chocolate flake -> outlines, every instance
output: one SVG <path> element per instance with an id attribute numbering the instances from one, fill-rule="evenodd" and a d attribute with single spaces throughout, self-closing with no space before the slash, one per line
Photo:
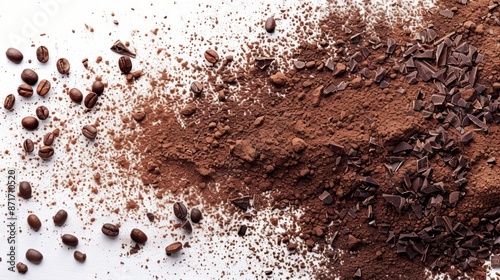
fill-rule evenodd
<path id="1" fill-rule="evenodd" d="M 460 139 L 462 143 L 469 143 L 473 138 L 473 131 L 470 131 L 462 135 Z"/>
<path id="2" fill-rule="evenodd" d="M 406 142 L 400 142 L 394 149 L 392 152 L 394 154 L 396 154 L 405 151 L 410 151 L 414 148 L 411 145 Z"/>
<path id="3" fill-rule="evenodd" d="M 237 206 L 246 211 L 247 210 L 250 208 L 250 197 L 248 196 L 244 196 L 246 197 L 242 197 L 234 199 L 231 200 L 233 204 Z"/>
<path id="4" fill-rule="evenodd" d="M 398 212 L 400 212 L 405 204 L 406 203 L 405 198 L 402 197 L 398 195 L 383 194 L 383 198 L 388 202 L 394 206 L 395 206 Z"/>
<path id="5" fill-rule="evenodd" d="M 418 173 L 422 173 L 428 170 L 429 168 L 429 164 L 427 155 L 422 158 L 417 160 L 417 171 Z"/>
<path id="6" fill-rule="evenodd" d="M 471 114 L 467 114 L 467 118 L 473 123 L 477 126 L 484 130 L 484 131 L 488 131 L 488 126 L 481 121 L 480 119 L 475 116 Z"/>
<path id="7" fill-rule="evenodd" d="M 110 49 L 114 52 L 118 53 L 119 54 L 128 56 L 132 58 L 136 58 L 136 54 L 129 49 L 119 40 L 117 40 L 112 46 Z"/>
<path id="8" fill-rule="evenodd" d="M 333 199 L 329 192 L 325 191 L 318 197 L 318 198 L 323 201 L 326 205 L 329 205 L 333 203 Z"/>
<path id="9" fill-rule="evenodd" d="M 271 64 L 274 60 L 274 58 L 270 57 L 257 57 L 256 59 L 255 57 L 256 65 L 257 67 L 262 70 L 266 69 L 267 67 L 271 65 Z"/>
<path id="10" fill-rule="evenodd" d="M 355 273 L 354 272 L 353 278 L 357 279 L 362 278 L 362 273 L 361 268 L 358 268 Z"/>

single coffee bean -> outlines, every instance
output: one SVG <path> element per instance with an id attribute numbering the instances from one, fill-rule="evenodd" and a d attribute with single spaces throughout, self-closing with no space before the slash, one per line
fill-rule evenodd
<path id="1" fill-rule="evenodd" d="M 74 254 L 74 258 L 79 262 L 83 262 L 81 263 L 85 262 L 86 258 L 86 254 L 79 251 L 75 251 Z"/>
<path id="2" fill-rule="evenodd" d="M 25 199 L 28 199 L 32 197 L 32 188 L 30 183 L 25 181 L 21 181 L 19 184 L 19 196 Z"/>
<path id="3" fill-rule="evenodd" d="M 38 231 L 41 227 L 41 222 L 39 218 L 34 214 L 30 214 L 27 219 L 28 224 L 33 230 Z"/>
<path id="4" fill-rule="evenodd" d="M 145 243 L 148 239 L 147 235 L 142 231 L 139 229 L 135 228 L 131 231 L 130 235 L 131 239 L 137 243 Z"/>
<path id="5" fill-rule="evenodd" d="M 37 83 L 38 81 L 38 76 L 36 72 L 31 69 L 24 69 L 22 73 L 21 74 L 21 78 L 26 84 L 33 85 Z"/>
<path id="6" fill-rule="evenodd" d="M 78 245 L 78 238 L 75 236 L 71 234 L 66 234 L 62 235 L 62 241 L 65 245 L 72 246 L 74 247 Z"/>
<path id="7" fill-rule="evenodd" d="M 191 211 L 190 217 L 192 222 L 195 223 L 199 223 L 202 218 L 202 212 L 197 208 L 192 208 Z"/>
<path id="8" fill-rule="evenodd" d="M 49 132 L 45 134 L 43 138 L 43 144 L 46 146 L 51 146 L 53 143 L 55 139 L 55 137 L 54 133 L 50 132 Z"/>
<path id="9" fill-rule="evenodd" d="M 17 64 L 18 64 L 23 60 L 23 56 L 22 52 L 17 49 L 13 48 L 8 48 L 6 52 L 6 57 L 11 61 Z"/>
<path id="10" fill-rule="evenodd" d="M 111 237 L 116 237 L 119 233 L 119 228 L 115 225 L 110 223 L 106 223 L 102 226 L 101 230 L 104 235 Z"/>
<path id="11" fill-rule="evenodd" d="M 149 213 L 149 212 L 146 214 L 148 219 L 149 219 L 150 222 L 154 222 L 155 216 L 153 213 Z"/>
<path id="12" fill-rule="evenodd" d="M 192 227 L 189 221 L 190 220 L 188 220 L 184 221 L 181 225 L 181 227 L 187 232 L 185 233 L 191 234 L 192 232 Z"/>
<path id="13" fill-rule="evenodd" d="M 245 235 L 247 230 L 247 226 L 245 225 L 241 225 L 238 231 L 238 235 L 240 236 L 244 236 Z"/>
<path id="14" fill-rule="evenodd" d="M 127 74 L 131 71 L 132 67 L 132 63 L 131 59 L 127 56 L 123 56 L 119 58 L 118 64 L 121 72 L 125 74 Z"/>
<path id="15" fill-rule="evenodd" d="M 70 70 L 70 65 L 68 60 L 64 58 L 61 58 L 57 60 L 56 65 L 57 69 L 59 73 L 64 75 L 65 74 L 69 74 Z"/>
<path id="16" fill-rule="evenodd" d="M 175 216 L 180 219 L 185 219 L 188 213 L 187 210 L 186 206 L 181 202 L 176 202 L 173 207 Z"/>
<path id="17" fill-rule="evenodd" d="M 183 247 L 182 243 L 180 242 L 175 242 L 169 245 L 165 248 L 166 254 L 169 255 L 180 251 Z"/>
<path id="18" fill-rule="evenodd" d="M 38 264 L 43 260 L 43 256 L 38 250 L 34 249 L 28 249 L 25 255 L 27 260 L 31 262 L 31 263 Z"/>
<path id="19" fill-rule="evenodd" d="M 15 102 L 15 96 L 12 94 L 8 94 L 10 95 L 7 95 L 4 101 L 4 108 L 8 110 L 9 110 L 13 109 Z"/>
<path id="20" fill-rule="evenodd" d="M 75 88 L 73 88 L 69 90 L 69 95 L 71 100 L 76 103 L 81 103 L 83 99 L 83 95 L 81 91 Z"/>
<path id="21" fill-rule="evenodd" d="M 276 25 L 276 21 L 275 21 L 274 17 L 270 17 L 266 20 L 265 25 L 265 30 L 269 33 L 273 33 L 275 30 Z"/>
<path id="22" fill-rule="evenodd" d="M 39 46 L 36 51 L 37 60 L 40 62 L 45 63 L 49 60 L 49 54 L 48 49 L 44 46 Z"/>
<path id="23" fill-rule="evenodd" d="M 33 94 L 33 89 L 30 85 L 26 84 L 22 84 L 18 87 L 17 91 L 19 95 L 26 98 L 30 98 Z"/>
<path id="24" fill-rule="evenodd" d="M 206 60 L 210 63 L 214 64 L 218 62 L 219 61 L 219 57 L 217 53 L 213 50 L 209 49 L 210 50 L 206 50 L 204 54 Z"/>
<path id="25" fill-rule="evenodd" d="M 36 91 L 38 95 L 43 96 L 44 96 L 50 91 L 51 87 L 51 85 L 49 81 L 45 79 L 41 80 L 37 87 Z"/>
<path id="26" fill-rule="evenodd" d="M 24 128 L 31 131 L 36 129 L 37 128 L 39 124 L 38 120 L 34 117 L 33 116 L 29 116 L 23 118 L 21 123 Z"/>
<path id="27" fill-rule="evenodd" d="M 45 159 L 49 159 L 53 156 L 54 152 L 54 149 L 50 146 L 42 146 L 39 150 L 38 154 L 40 158 Z"/>
<path id="28" fill-rule="evenodd" d="M 27 265 L 21 262 L 18 262 L 16 265 L 17 271 L 21 274 L 25 274 L 28 270 L 28 269 Z"/>
<path id="29" fill-rule="evenodd" d="M 92 85 L 92 92 L 94 92 L 98 95 L 100 96 L 103 92 L 104 90 L 104 84 L 100 81 L 95 81 Z"/>
<path id="30" fill-rule="evenodd" d="M 62 209 L 58 211 L 53 217 L 54 224 L 57 226 L 61 226 L 66 222 L 68 215 L 68 213 L 64 210 Z"/>
<path id="31" fill-rule="evenodd" d="M 36 108 L 36 113 L 37 117 L 41 120 L 46 120 L 49 116 L 49 112 L 48 108 L 42 105 Z"/>
<path id="32" fill-rule="evenodd" d="M 92 92 L 91 92 L 87 94 L 84 100 L 84 104 L 86 108 L 93 108 L 96 104 L 98 99 L 98 95 L 96 93 Z"/>
<path id="33" fill-rule="evenodd" d="M 97 130 L 94 126 L 90 125 L 85 125 L 82 130 L 82 134 L 87 138 L 92 140 L 96 138 L 97 134 Z"/>
<path id="34" fill-rule="evenodd" d="M 192 83 L 190 87 L 190 90 L 196 95 L 200 94 L 202 92 L 203 88 L 203 84 L 197 81 L 196 81 L 192 82 Z"/>
<path id="35" fill-rule="evenodd" d="M 32 140 L 30 139 L 26 139 L 23 143 L 23 147 L 26 152 L 29 153 L 33 152 L 34 150 L 34 144 Z"/>

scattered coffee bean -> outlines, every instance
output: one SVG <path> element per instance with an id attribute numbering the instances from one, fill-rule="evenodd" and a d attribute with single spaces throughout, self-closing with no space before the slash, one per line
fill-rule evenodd
<path id="1" fill-rule="evenodd" d="M 83 99 L 83 95 L 81 91 L 75 88 L 73 88 L 69 90 L 69 95 L 71 100 L 76 103 L 81 103 Z"/>
<path id="2" fill-rule="evenodd" d="M 130 235 L 131 239 L 137 243 L 145 243 L 148 239 L 147 235 L 142 231 L 139 229 L 135 228 L 131 231 Z"/>
<path id="3" fill-rule="evenodd" d="M 62 242 L 66 245 L 74 247 L 78 245 L 78 238 L 75 236 L 71 234 L 65 234 L 63 235 L 62 236 Z"/>
<path id="4" fill-rule="evenodd" d="M 100 81 L 95 81 L 92 85 L 92 92 L 94 92 L 98 95 L 100 96 L 103 92 L 104 90 L 104 84 Z"/>
<path id="5" fill-rule="evenodd" d="M 190 89 L 195 95 L 199 95 L 202 92 L 203 88 L 203 84 L 197 81 L 196 81 L 192 82 L 192 83 L 190 87 Z"/>
<path id="6" fill-rule="evenodd" d="M 272 16 L 268 18 L 265 23 L 265 30 L 269 33 L 273 33 L 275 31 L 276 23 L 275 19 Z"/>
<path id="7" fill-rule="evenodd" d="M 192 226 L 190 222 L 188 221 L 190 220 L 188 220 L 184 221 L 181 225 L 181 227 L 187 232 L 185 233 L 191 234 L 192 232 Z"/>
<path id="8" fill-rule="evenodd" d="M 169 245 L 165 248 L 166 254 L 169 255 L 180 251 L 183 247 L 182 243 L 180 242 L 175 242 Z"/>
<path id="9" fill-rule="evenodd" d="M 19 196 L 25 199 L 28 199 L 32 197 L 32 188 L 30 183 L 26 181 L 21 181 L 19 184 Z"/>
<path id="10" fill-rule="evenodd" d="M 41 222 L 39 218 L 34 214 L 30 214 L 27 219 L 28 224 L 33 230 L 38 231 L 41 227 Z"/>
<path id="11" fill-rule="evenodd" d="M 26 84 L 22 84 L 18 87 L 17 91 L 19 95 L 26 98 L 30 98 L 33 94 L 33 89 L 30 85 Z"/>
<path id="12" fill-rule="evenodd" d="M 122 56 L 121 58 L 120 56 L 118 63 L 120 71 L 124 74 L 128 74 L 131 71 L 132 67 L 132 62 L 130 58 L 131 57 L 126 56 Z"/>
<path id="13" fill-rule="evenodd" d="M 50 146 L 42 146 L 39 150 L 38 154 L 40 158 L 45 159 L 50 159 L 54 154 L 54 149 Z"/>
<path id="14" fill-rule="evenodd" d="M 43 138 L 43 144 L 46 146 L 51 146 L 53 143 L 55 139 L 55 137 L 54 133 L 50 132 L 49 132 L 45 134 Z"/>
<path id="15" fill-rule="evenodd" d="M 43 259 L 43 255 L 37 250 L 35 249 L 28 249 L 25 255 L 27 260 L 34 264 L 40 264 Z"/>
<path id="16" fill-rule="evenodd" d="M 68 60 L 64 58 L 61 58 L 57 60 L 56 65 L 57 69 L 59 73 L 64 75 L 65 74 L 69 74 L 70 70 L 70 65 Z"/>
<path id="17" fill-rule="evenodd" d="M 26 139 L 23 143 L 23 147 L 26 152 L 29 153 L 33 152 L 34 150 L 34 144 L 32 140 L 30 139 Z"/>
<path id="18" fill-rule="evenodd" d="M 21 78 L 26 84 L 31 85 L 35 85 L 38 81 L 38 76 L 36 72 L 31 69 L 24 69 L 22 73 L 21 74 Z"/>
<path id="19" fill-rule="evenodd" d="M 180 219 L 185 219 L 188 213 L 187 210 L 186 206 L 181 202 L 176 202 L 173 206 L 175 216 Z"/>
<path id="20" fill-rule="evenodd" d="M 51 87 L 51 85 L 49 81 L 45 79 L 41 80 L 37 87 L 36 91 L 38 95 L 43 96 L 44 96 L 50 91 Z"/>
<path id="21" fill-rule="evenodd" d="M 41 120 L 46 120 L 49 116 L 49 112 L 48 108 L 42 105 L 36 108 L 36 113 L 37 117 Z"/>
<path id="22" fill-rule="evenodd" d="M 148 212 L 147 214 L 146 214 L 148 219 L 149 219 L 150 222 L 154 222 L 155 217 L 153 213 Z"/>
<path id="23" fill-rule="evenodd" d="M 85 125 L 82 129 L 82 134 L 87 138 L 92 140 L 96 138 L 97 134 L 97 130 L 94 126 L 90 125 Z"/>
<path id="24" fill-rule="evenodd" d="M 210 63 L 214 64 L 218 62 L 219 60 L 219 55 L 214 50 L 208 49 L 210 50 L 206 50 L 204 54 L 205 59 Z"/>
<path id="25" fill-rule="evenodd" d="M 57 226 L 61 226 L 66 222 L 68 215 L 67 211 L 66 211 L 62 209 L 58 211 L 53 217 L 54 224 Z"/>
<path id="26" fill-rule="evenodd" d="M 82 262 L 82 263 L 86 261 L 86 254 L 79 251 L 75 251 L 74 253 L 74 257 L 78 262 Z"/>
<path id="27" fill-rule="evenodd" d="M 48 49 L 44 46 L 39 46 L 36 51 L 37 60 L 40 62 L 45 63 L 49 60 L 49 54 Z"/>
<path id="28" fill-rule="evenodd" d="M 28 269 L 27 265 L 21 262 L 18 262 L 16 265 L 17 271 L 22 274 L 25 274 L 28 270 Z"/>
<path id="29" fill-rule="evenodd" d="M 6 57 L 11 61 L 17 64 L 18 64 L 23 60 L 23 56 L 22 52 L 17 49 L 13 48 L 8 48 L 6 52 Z"/>
<path id="30" fill-rule="evenodd" d="M 9 110 L 13 109 L 15 102 L 15 96 L 12 94 L 8 94 L 10 95 L 7 95 L 4 101 L 4 108 L 8 110 Z"/>
<path id="31" fill-rule="evenodd" d="M 115 225 L 110 223 L 106 223 L 102 226 L 101 230 L 104 235 L 111 237 L 116 237 L 119 233 L 119 228 Z"/>
<path id="32" fill-rule="evenodd" d="M 245 235 L 247 230 L 247 226 L 246 225 L 242 225 L 239 227 L 238 234 L 239 236 L 243 236 Z"/>
<path id="33" fill-rule="evenodd" d="M 202 214 L 201 211 L 197 208 L 192 208 L 191 211 L 190 217 L 192 222 L 195 223 L 199 223 L 202 218 Z"/>
<path id="34" fill-rule="evenodd" d="M 98 95 L 96 93 L 92 92 L 91 92 L 87 94 L 84 100 L 84 104 L 86 108 L 93 108 L 96 104 L 98 99 Z"/>
<path id="35" fill-rule="evenodd" d="M 135 121 L 140 122 L 144 120 L 146 115 L 144 111 L 137 111 L 133 113 L 132 116 Z"/>
<path id="36" fill-rule="evenodd" d="M 23 118 L 21 123 L 24 128 L 31 131 L 36 129 L 37 128 L 39 124 L 38 120 L 34 117 L 33 116 L 29 116 Z"/>

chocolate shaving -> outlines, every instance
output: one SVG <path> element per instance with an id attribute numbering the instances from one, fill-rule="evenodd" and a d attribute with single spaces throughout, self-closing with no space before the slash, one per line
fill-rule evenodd
<path id="1" fill-rule="evenodd" d="M 119 40 L 117 40 L 112 46 L 110 49 L 114 52 L 118 53 L 119 54 L 129 56 L 129 57 L 134 58 L 136 57 L 136 53 L 133 52 L 128 48 Z"/>

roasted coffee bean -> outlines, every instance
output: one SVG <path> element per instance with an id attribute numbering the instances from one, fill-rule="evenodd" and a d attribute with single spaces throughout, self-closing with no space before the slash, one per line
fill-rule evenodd
<path id="1" fill-rule="evenodd" d="M 175 242 L 169 245 L 165 248 L 166 254 L 169 255 L 180 251 L 183 247 L 182 243 L 180 242 Z"/>
<path id="2" fill-rule="evenodd" d="M 55 139 L 55 137 L 54 133 L 50 132 L 49 132 L 45 134 L 43 138 L 43 144 L 46 146 L 51 146 L 53 143 Z"/>
<path id="3" fill-rule="evenodd" d="M 39 46 L 36 51 L 37 60 L 40 62 L 45 63 L 49 60 L 49 54 L 48 49 L 44 46 Z"/>
<path id="4" fill-rule="evenodd" d="M 10 95 L 7 95 L 4 101 L 4 108 L 8 110 L 9 110 L 13 109 L 15 102 L 15 96 L 12 94 L 8 94 Z"/>
<path id="5" fill-rule="evenodd" d="M 69 74 L 70 70 L 70 65 L 68 60 L 64 58 L 61 58 L 57 60 L 56 65 L 57 69 L 59 73 L 64 75 L 65 74 Z"/>
<path id="6" fill-rule="evenodd" d="M 40 158 L 45 159 L 49 159 L 53 156 L 54 152 L 54 149 L 50 146 L 42 146 L 39 150 L 38 154 Z"/>
<path id="7" fill-rule="evenodd" d="M 32 116 L 27 116 L 29 117 L 24 117 L 21 122 L 23 127 L 28 130 L 34 130 L 38 127 L 39 123 L 37 119 L 36 118 Z"/>
<path id="8" fill-rule="evenodd" d="M 19 184 L 19 196 L 25 199 L 28 199 L 32 197 L 32 188 L 30 183 L 25 181 L 21 181 Z"/>
<path id="9" fill-rule="evenodd" d="M 265 30 L 269 33 L 273 33 L 275 30 L 276 25 L 276 21 L 275 21 L 274 17 L 270 17 L 266 20 L 265 25 Z"/>
<path id="10" fill-rule="evenodd" d="M 42 105 L 36 108 L 36 113 L 37 117 L 41 120 L 46 120 L 49 116 L 49 112 L 48 108 Z"/>
<path id="11" fill-rule="evenodd" d="M 92 92 L 91 92 L 87 94 L 84 100 L 84 104 L 86 108 L 93 108 L 96 104 L 98 99 L 98 95 L 96 93 Z"/>
<path id="12" fill-rule="evenodd" d="M 17 64 L 18 64 L 23 60 L 23 56 L 22 52 L 17 49 L 13 48 L 8 48 L 6 52 L 6 57 L 11 61 Z"/>
<path id="13" fill-rule="evenodd" d="M 97 132 L 97 130 L 94 126 L 90 125 L 85 125 L 82 129 L 82 134 L 87 138 L 92 140 L 96 138 Z"/>
<path id="14" fill-rule="evenodd" d="M 41 80 L 37 87 L 36 91 L 38 95 L 43 96 L 44 96 L 50 91 L 51 87 L 51 85 L 49 81 L 45 79 Z"/>
<path id="15" fill-rule="evenodd" d="M 39 218 L 34 214 L 30 214 L 27 218 L 28 225 L 34 230 L 37 231 L 41 228 L 41 222 Z"/>
<path id="16" fill-rule="evenodd" d="M 111 237 L 116 237 L 119 233 L 119 228 L 115 225 L 110 223 L 106 223 L 102 226 L 101 230 L 104 235 Z"/>
<path id="17" fill-rule="evenodd" d="M 71 234 L 65 234 L 60 238 L 62 238 L 62 242 L 66 245 L 75 247 L 76 246 L 78 245 L 78 238 L 75 236 Z"/>
<path id="18" fill-rule="evenodd" d="M 188 221 L 190 220 L 188 220 L 184 221 L 181 225 L 181 228 L 187 232 L 185 233 L 191 234 L 192 232 L 192 226 L 190 222 Z"/>
<path id="19" fill-rule="evenodd" d="M 20 96 L 27 98 L 31 97 L 33 94 L 33 89 L 30 85 L 26 84 L 22 84 L 18 87 L 17 91 Z"/>
<path id="20" fill-rule="evenodd" d="M 23 147 L 26 152 L 29 153 L 33 152 L 34 150 L 34 144 L 32 140 L 30 139 L 26 139 L 23 143 Z"/>
<path id="21" fill-rule="evenodd" d="M 154 214 L 152 213 L 147 212 L 149 213 L 146 214 L 148 219 L 149 219 L 150 222 L 153 222 L 155 218 Z"/>
<path id="22" fill-rule="evenodd" d="M 148 239 L 147 235 L 142 231 L 139 229 L 135 228 L 131 231 L 130 235 L 131 239 L 137 243 L 145 243 Z"/>
<path id="23" fill-rule="evenodd" d="M 202 218 L 202 214 L 201 211 L 197 208 L 192 208 L 191 211 L 190 217 L 192 222 L 195 223 L 199 223 Z"/>
<path id="24" fill-rule="evenodd" d="M 206 60 L 210 63 L 214 64 L 218 62 L 219 60 L 219 55 L 214 50 L 208 49 L 210 50 L 206 50 L 204 54 Z"/>
<path id="25" fill-rule="evenodd" d="M 197 81 L 196 81 L 192 82 L 192 83 L 190 87 L 190 90 L 196 95 L 200 94 L 203 90 L 203 84 Z"/>
<path id="26" fill-rule="evenodd" d="M 186 206 L 181 202 L 176 202 L 173 206 L 174 213 L 177 218 L 181 219 L 185 219 L 188 213 Z"/>
<path id="27" fill-rule="evenodd" d="M 16 265 L 17 271 L 22 274 L 25 274 L 28 270 L 28 269 L 27 265 L 21 262 L 18 262 Z"/>
<path id="28" fill-rule="evenodd" d="M 83 95 L 81 91 L 75 88 L 73 88 L 69 90 L 69 94 L 70 98 L 73 102 L 80 103 L 81 103 L 83 99 Z"/>
<path id="29" fill-rule="evenodd" d="M 27 260 L 34 264 L 39 264 L 43 260 L 43 256 L 38 250 L 32 249 L 28 249 L 25 255 Z"/>
<path id="30" fill-rule="evenodd" d="M 120 70 L 122 73 L 127 74 L 131 71 L 132 67 L 132 63 L 131 59 L 127 56 L 123 56 L 121 57 L 120 57 L 118 62 Z"/>
<path id="31" fill-rule="evenodd" d="M 61 226 L 66 222 L 68 215 L 68 213 L 64 210 L 62 209 L 58 211 L 53 217 L 54 224 L 57 226 Z"/>
<path id="32" fill-rule="evenodd" d="M 95 81 L 92 85 L 92 92 L 94 92 L 98 95 L 100 96 L 103 92 L 104 90 L 104 84 L 100 81 Z"/>
<path id="33" fill-rule="evenodd" d="M 83 262 L 81 263 L 85 262 L 86 258 L 86 254 L 79 251 L 75 251 L 74 254 L 74 258 L 79 262 Z"/>
<path id="34" fill-rule="evenodd" d="M 38 81 L 38 76 L 36 72 L 31 69 L 24 69 L 22 73 L 21 74 L 21 79 L 27 84 L 31 85 L 35 85 Z"/>

